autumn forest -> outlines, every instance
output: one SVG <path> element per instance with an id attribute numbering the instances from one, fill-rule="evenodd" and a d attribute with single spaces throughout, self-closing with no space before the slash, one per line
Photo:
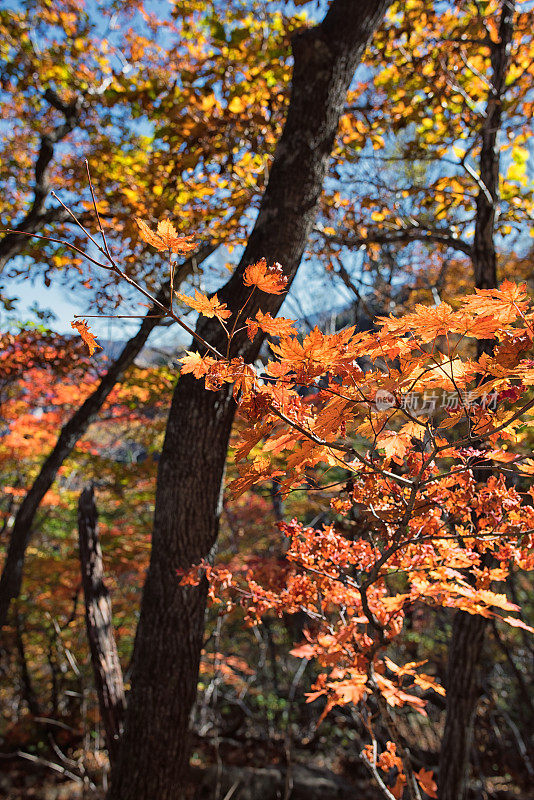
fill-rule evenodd
<path id="1" fill-rule="evenodd" d="M 0 18 L 0 798 L 20 800 L 534 800 L 534 154 L 534 3 L 530 0 L 5 0 Z"/>

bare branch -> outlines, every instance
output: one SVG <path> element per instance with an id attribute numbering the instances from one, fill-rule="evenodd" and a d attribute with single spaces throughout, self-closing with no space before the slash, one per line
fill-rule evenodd
<path id="1" fill-rule="evenodd" d="M 44 97 L 50 105 L 64 115 L 64 121 L 50 132 L 41 135 L 39 150 L 35 164 L 34 173 L 34 195 L 31 207 L 19 224 L 0 240 L 0 269 L 13 257 L 22 253 L 25 247 L 25 241 L 14 233 L 35 233 L 51 222 L 64 222 L 67 218 L 66 212 L 60 208 L 45 210 L 45 203 L 50 190 L 49 169 L 54 157 L 54 146 L 68 135 L 79 123 L 81 107 L 81 102 L 79 98 L 69 104 L 64 103 L 58 95 L 51 89 L 47 89 L 44 93 Z"/>
<path id="2" fill-rule="evenodd" d="M 378 244 L 385 245 L 395 243 L 402 243 L 406 244 L 415 241 L 435 242 L 462 252 L 471 257 L 472 253 L 471 245 L 466 241 L 454 235 L 450 230 L 442 229 L 434 229 L 423 225 L 413 224 L 412 226 L 401 231 L 389 231 L 368 230 L 365 237 L 355 233 L 339 234 L 328 234 L 317 225 L 315 229 L 326 240 L 347 247 L 356 249 L 365 247 L 369 244 Z"/>

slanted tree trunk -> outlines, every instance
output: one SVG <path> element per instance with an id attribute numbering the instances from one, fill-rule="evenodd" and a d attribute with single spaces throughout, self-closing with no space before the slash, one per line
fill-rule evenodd
<path id="1" fill-rule="evenodd" d="M 147 312 L 137 333 L 126 343 L 121 352 L 102 377 L 97 387 L 64 425 L 53 449 L 44 462 L 38 474 L 19 507 L 10 531 L 9 545 L 0 580 L 0 630 L 6 625 L 11 601 L 20 594 L 25 554 L 31 538 L 34 519 L 43 498 L 53 483 L 60 468 L 98 413 L 112 390 L 126 369 L 130 366 L 145 344 L 152 330 L 158 325 L 160 320 L 155 315 L 159 313 L 158 307 L 151 307 Z M 207 245 L 193 257 L 186 260 L 177 272 L 175 286 L 191 271 L 193 263 L 200 263 L 215 250 L 215 245 Z M 165 284 L 160 290 L 157 297 L 159 302 L 167 303 L 169 295 L 169 285 Z"/>
<path id="2" fill-rule="evenodd" d="M 95 683 L 109 757 L 112 763 L 116 755 L 122 731 L 125 707 L 125 698 L 123 677 L 112 626 L 112 612 L 110 596 L 104 582 L 104 574 L 102 556 L 98 532 L 98 518 L 94 495 L 93 486 L 88 486 L 81 492 L 78 508 L 79 551 L 85 604 L 85 619 Z"/>
<path id="3" fill-rule="evenodd" d="M 212 555 L 217 539 L 223 479 L 229 436 L 236 408 L 229 387 L 217 393 L 205 390 L 202 383 L 188 375 L 179 379 L 172 402 L 158 474 L 151 560 L 144 590 L 133 661 L 132 682 L 120 755 L 113 772 L 109 800 L 175 800 L 181 796 L 189 752 L 188 739 L 189 716 L 196 696 L 198 669 L 203 640 L 207 585 L 181 588 L 175 572 Z M 347 90 L 363 50 L 389 4 L 389 0 L 333 0 L 322 24 L 298 33 L 293 40 L 294 70 L 287 120 L 275 154 L 269 180 L 254 227 L 237 271 L 217 295 L 235 315 L 246 302 L 248 293 L 242 282 L 245 267 L 262 257 L 282 264 L 289 283 L 296 274 L 314 219 Z M 255 292 L 244 313 L 252 316 L 258 308 L 276 314 L 284 297 Z M 226 345 L 219 327 L 204 319 L 199 324 L 200 335 L 222 350 Z M 256 356 L 262 339 L 259 335 L 251 344 L 241 335 L 232 351 L 250 361 Z"/>
<path id="4" fill-rule="evenodd" d="M 487 623 L 483 617 L 457 611 L 454 619 L 451 638 L 446 686 L 446 717 L 439 762 L 439 800 L 461 800 L 465 797 L 472 741 L 473 723 L 480 692 L 480 660 Z M 515 4 L 513 0 L 502 0 L 498 42 L 491 42 L 492 86 L 489 91 L 486 113 L 481 132 L 481 146 L 479 172 L 481 186 L 477 196 L 475 230 L 472 255 L 476 289 L 489 289 L 497 287 L 497 264 L 495 242 L 495 216 L 498 199 L 499 157 L 497 138 L 501 126 L 503 97 L 514 25 Z M 479 341 L 478 354 L 491 351 L 490 342 Z M 487 480 L 488 470 L 479 469 L 474 479 Z"/>

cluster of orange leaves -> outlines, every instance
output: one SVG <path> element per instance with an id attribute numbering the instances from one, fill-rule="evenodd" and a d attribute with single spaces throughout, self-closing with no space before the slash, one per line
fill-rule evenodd
<path id="1" fill-rule="evenodd" d="M 266 613 L 305 612 L 310 623 L 306 642 L 291 652 L 298 657 L 316 660 L 324 668 L 307 700 L 326 697 L 325 715 L 334 705 L 363 702 L 377 692 L 391 708 L 407 705 L 424 715 L 426 703 L 421 694 L 429 689 L 445 693 L 434 677 L 420 672 L 421 663 L 397 665 L 384 652 L 402 629 L 406 613 L 416 605 L 455 608 L 527 627 L 513 612 L 520 610 L 494 585 L 505 580 L 510 568 L 534 569 L 534 491 L 531 486 L 534 461 L 521 453 L 521 442 L 532 421 L 534 311 L 524 287 L 506 281 L 498 290 L 477 291 L 453 308 L 444 303 L 435 307 L 420 306 L 402 318 L 380 318 L 374 331 L 359 332 L 351 327 L 329 336 L 316 329 L 302 338 L 289 321 L 260 314 L 245 321 L 251 339 L 261 330 L 276 338 L 270 344 L 272 356 L 261 372 L 237 358 L 220 359 L 197 352 L 185 354 L 181 371 L 194 373 L 211 390 L 231 383 L 245 423 L 235 453 L 239 476 L 230 487 L 236 496 L 276 476 L 283 493 L 305 486 L 329 492 L 335 522 L 318 529 L 305 527 L 295 520 L 278 525 L 289 543 L 281 569 L 261 571 L 199 564 L 181 579 L 186 584 L 196 584 L 205 576 L 210 582 L 212 600 L 245 608 L 246 618 L 254 624 Z M 438 402 L 421 414 L 407 400 L 431 393 Z M 415 777 L 429 797 L 436 796 L 431 772 Z M 401 798 L 405 777 L 400 767 L 394 794 Z M 476 340 L 490 340 L 492 344 L 477 358 Z M 402 576 L 402 590 L 393 591 L 389 576 Z M 378 401 L 383 392 L 391 399 L 385 410 Z M 378 761 L 395 757 L 394 745 Z"/>
<path id="2" fill-rule="evenodd" d="M 521 454 L 521 442 L 531 421 L 534 360 L 530 357 L 534 339 L 534 310 L 524 286 L 506 282 L 497 290 L 478 290 L 453 308 L 445 303 L 432 307 L 419 306 L 401 318 L 378 318 L 375 330 L 359 332 L 353 326 L 328 336 L 316 328 L 300 337 L 292 321 L 259 311 L 244 323 L 249 340 L 267 333 L 272 355 L 261 372 L 240 357 L 221 357 L 207 344 L 183 356 L 181 371 L 204 380 L 207 390 L 231 387 L 244 421 L 235 451 L 239 476 L 230 487 L 235 496 L 276 477 L 282 494 L 301 487 L 329 490 L 334 522 L 315 530 L 295 521 L 278 524 L 288 544 L 284 559 L 261 567 L 212 565 L 205 561 L 179 574 L 183 586 L 209 580 L 211 601 L 244 608 L 246 619 L 253 624 L 269 612 L 280 615 L 300 611 L 310 620 L 305 642 L 291 652 L 298 657 L 317 660 L 323 668 L 307 700 L 326 699 L 322 717 L 335 705 L 362 703 L 373 694 L 391 708 L 407 705 L 425 715 L 424 691 L 445 692 L 435 678 L 419 671 L 424 662 L 396 665 L 385 651 L 402 630 L 406 613 L 415 605 L 454 608 L 528 628 L 519 617 L 509 614 L 520 609 L 494 588 L 513 568 L 534 569 L 533 460 Z M 225 303 L 196 291 L 194 298 L 179 294 L 177 298 L 203 316 L 219 319 L 230 341 L 249 300 L 234 318 Z M 244 270 L 244 285 L 266 293 L 281 294 L 287 284 L 281 267 L 262 260 Z M 186 253 L 190 247 L 169 223 L 160 223 L 156 234 L 139 223 L 143 238 L 157 248 Z M 392 742 L 374 763 L 374 768 L 399 770 L 392 793 L 401 798 L 407 778 Z M 415 777 L 428 796 L 436 796 L 432 773 L 423 771 Z M 429 392 L 433 402 L 420 408 L 413 398 L 427 398 Z M 76 325 L 91 348 L 92 340 L 83 324 Z M 477 358 L 477 341 L 485 342 Z"/>
<path id="3" fill-rule="evenodd" d="M 28 328 L 17 332 L 7 332 L 0 335 L 0 390 L 27 375 L 28 371 L 37 368 L 43 368 L 51 372 L 67 374 L 72 367 L 72 363 L 80 363 L 80 368 L 85 365 L 82 348 L 76 341 L 68 337 L 45 330 Z"/>
<path id="4" fill-rule="evenodd" d="M 394 742 L 388 742 L 384 751 L 377 756 L 372 745 L 365 745 L 362 755 L 365 759 L 376 768 L 377 767 L 386 774 L 391 774 L 392 769 L 396 775 L 395 781 L 390 790 L 395 798 L 401 798 L 403 794 L 406 783 L 406 776 L 403 770 L 403 764 L 402 760 L 397 753 L 397 748 Z M 431 798 L 437 798 L 437 787 L 436 783 L 433 779 L 433 773 L 423 768 L 414 774 L 416 779 L 421 789 Z"/>

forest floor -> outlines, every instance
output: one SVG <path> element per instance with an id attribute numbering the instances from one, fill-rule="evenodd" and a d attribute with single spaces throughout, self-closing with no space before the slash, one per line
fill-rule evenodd
<path id="1" fill-rule="evenodd" d="M 224 735 L 214 727 L 204 735 L 194 734 L 187 797 L 191 800 L 380 800 L 384 798 L 359 756 L 363 744 L 352 720 L 342 715 L 332 714 L 331 723 L 309 727 L 307 736 L 303 736 L 304 725 L 291 727 L 291 735 L 280 729 L 272 730 L 250 722 L 239 725 Z M 60 738 L 60 734 L 26 738 L 35 729 L 21 721 L 11 733 L 18 732 L 19 740 L 5 739 L 0 752 L 0 800 L 104 800 L 109 770 L 109 762 L 105 751 L 97 746 L 97 740 L 79 735 L 68 740 Z M 487 711 L 479 714 L 475 728 L 476 754 L 468 800 L 534 800 L 534 784 L 530 786 L 522 768 L 524 763 L 512 741 L 505 740 L 505 727 L 490 724 Z M 441 730 L 442 714 L 434 710 L 429 718 L 418 715 L 399 715 L 397 722 L 416 762 L 436 770 Z M 509 774 L 502 774 L 504 764 Z M 499 727 L 500 738 L 494 735 Z"/>

